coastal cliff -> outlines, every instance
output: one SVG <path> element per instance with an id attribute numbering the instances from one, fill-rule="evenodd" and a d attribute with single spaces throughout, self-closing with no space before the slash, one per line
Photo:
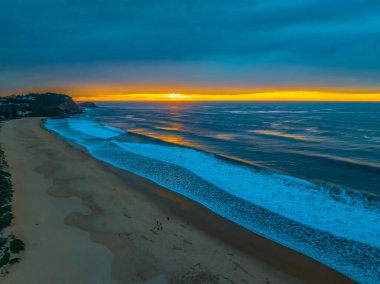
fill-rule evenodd
<path id="1" fill-rule="evenodd" d="M 93 102 L 82 102 L 78 103 L 78 106 L 83 109 L 84 108 L 95 108 L 98 106 Z"/>
<path id="2" fill-rule="evenodd" d="M 0 98 L 0 118 L 8 118 L 31 117 L 49 117 L 69 115 L 76 114 L 81 112 L 81 108 L 74 102 L 70 96 L 62 94 L 50 93 L 32 93 L 24 95 L 16 95 Z"/>

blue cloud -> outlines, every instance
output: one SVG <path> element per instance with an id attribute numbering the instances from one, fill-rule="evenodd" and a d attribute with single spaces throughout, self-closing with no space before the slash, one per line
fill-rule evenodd
<path id="1" fill-rule="evenodd" d="M 380 2 L 369 0 L 338 0 L 334 1 L 320 0 L 256 0 L 248 1 L 214 0 L 207 1 L 191 0 L 182 1 L 168 0 L 65 0 L 0 0 L 0 75 L 29 84 L 27 69 L 42 73 L 38 76 L 42 81 L 45 75 L 50 78 L 49 65 L 53 68 L 86 66 L 83 70 L 83 80 L 97 80 L 105 74 L 98 68 L 98 74 L 89 71 L 93 65 L 104 65 L 104 70 L 120 70 L 120 64 L 124 64 L 125 70 L 134 64 L 144 64 L 140 80 L 150 79 L 142 77 L 149 72 L 153 79 L 156 74 L 153 69 L 168 66 L 197 66 L 190 69 L 199 73 L 203 81 L 223 82 L 227 79 L 234 83 L 260 83 L 255 81 L 259 74 L 265 73 L 268 78 L 260 78 L 273 84 L 299 84 L 316 83 L 331 85 L 343 83 L 379 86 L 380 72 Z M 197 79 L 186 71 L 181 78 L 173 68 L 173 74 L 167 71 L 168 80 L 185 80 L 189 75 L 196 84 Z M 115 81 L 123 81 L 127 79 L 115 73 Z M 57 76 L 69 76 L 66 71 L 57 71 Z M 331 80 L 331 73 L 336 80 Z M 4 78 L 0 83 L 5 84 Z"/>

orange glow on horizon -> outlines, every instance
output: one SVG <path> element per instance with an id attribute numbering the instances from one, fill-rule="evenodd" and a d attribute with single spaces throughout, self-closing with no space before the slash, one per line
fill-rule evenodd
<path id="1" fill-rule="evenodd" d="M 101 84 L 75 85 L 64 87 L 59 87 L 53 86 L 31 90 L 22 90 L 23 94 L 31 91 L 38 92 L 44 92 L 49 91 L 63 93 L 70 95 L 77 101 L 145 101 L 252 101 L 358 101 L 356 102 L 365 101 L 380 102 L 380 89 L 366 88 L 361 89 L 357 88 L 329 88 L 313 87 L 300 89 L 294 88 L 278 88 L 270 87 L 264 88 L 224 86 L 182 86 L 178 85 L 168 86 L 147 83 L 143 85 Z M 0 95 L 7 95 L 1 93 Z"/>
<path id="2" fill-rule="evenodd" d="M 101 95 L 97 96 L 73 97 L 77 101 L 116 101 L 163 101 L 161 102 L 170 101 L 359 101 L 369 101 L 380 102 L 380 94 L 344 94 L 336 93 L 314 92 L 310 92 L 306 91 L 302 92 L 297 91 L 293 92 L 287 92 L 274 92 L 239 94 L 230 94 L 232 95 L 224 94 L 219 95 L 217 94 L 193 94 L 180 97 L 171 97 L 166 94 L 119 94 L 103 96 Z"/>
<path id="3" fill-rule="evenodd" d="M 359 101 L 369 101 L 380 102 L 380 93 L 345 93 L 322 91 L 302 91 L 297 90 L 293 91 L 267 91 L 248 93 L 220 94 L 212 94 L 202 93 L 186 94 L 172 93 L 174 94 L 150 93 L 130 93 L 122 94 L 118 93 L 114 94 L 83 96 L 73 96 L 76 101 L 128 101 L 180 101 Z"/>

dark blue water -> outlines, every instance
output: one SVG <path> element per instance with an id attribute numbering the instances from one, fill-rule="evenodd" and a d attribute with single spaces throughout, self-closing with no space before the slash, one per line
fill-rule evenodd
<path id="1" fill-rule="evenodd" d="M 380 104 L 374 103 L 135 103 L 100 103 L 99 108 L 88 111 L 79 118 L 49 120 L 46 126 L 62 136 L 83 146 L 95 157 L 121 168 L 136 173 L 200 203 L 215 212 L 259 234 L 306 254 L 363 283 L 380 283 Z"/>
<path id="2" fill-rule="evenodd" d="M 101 108 L 91 114 L 100 121 L 120 127 L 129 131 L 153 137 L 177 144 L 189 146 L 231 157 L 273 169 L 293 176 L 345 186 L 354 189 L 380 195 L 380 103 L 212 103 L 201 103 L 186 104 L 182 103 L 162 104 L 116 104 L 101 104 Z"/>

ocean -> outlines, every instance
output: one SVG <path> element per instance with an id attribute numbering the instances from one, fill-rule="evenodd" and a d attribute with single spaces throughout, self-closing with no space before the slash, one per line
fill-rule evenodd
<path id="1" fill-rule="evenodd" d="M 62 137 L 86 148 L 90 155 L 114 166 L 137 174 L 201 204 L 216 213 L 256 233 L 311 257 L 362 283 L 380 283 L 380 103 L 362 103 L 222 102 L 170 102 L 166 103 L 98 103 L 99 107 L 86 110 L 83 114 L 70 118 L 46 120 L 45 126 Z"/>

